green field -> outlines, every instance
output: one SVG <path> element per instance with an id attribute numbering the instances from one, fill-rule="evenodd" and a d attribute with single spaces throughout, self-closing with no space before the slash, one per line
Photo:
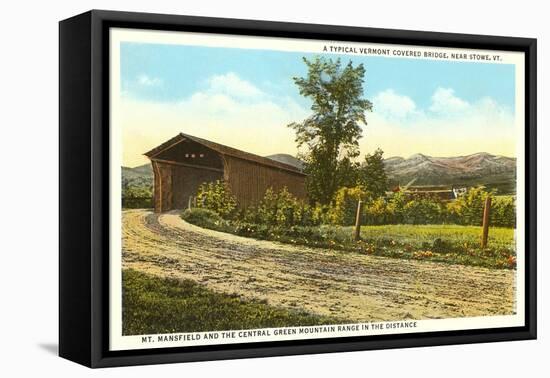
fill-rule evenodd
<path id="1" fill-rule="evenodd" d="M 126 268 L 123 272 L 123 335 L 129 335 L 230 330 L 314 325 L 344 323 L 344 321 L 334 318 L 315 315 L 302 310 L 292 310 L 275 307 L 259 301 L 245 301 L 238 295 L 231 295 L 214 292 L 190 280 L 179 280 L 168 278 L 159 278 Z"/>
<path id="2" fill-rule="evenodd" d="M 455 243 L 462 244 L 467 243 L 474 247 L 480 243 L 481 233 L 481 227 L 477 226 L 447 225 L 383 225 L 381 226 L 363 226 L 361 229 L 361 237 L 365 239 L 371 239 L 390 238 L 403 243 L 407 243 L 413 245 L 421 245 L 425 243 L 430 243 L 439 238 L 443 240 L 451 240 Z M 510 248 L 514 246 L 514 229 L 499 227 L 491 227 L 489 232 L 488 247 L 501 248 Z M 347 231 L 351 236 L 352 227 L 349 227 Z"/>
<path id="3" fill-rule="evenodd" d="M 475 226 L 449 225 L 385 225 L 383 226 L 365 226 L 361 228 L 361 236 L 362 240 L 357 244 L 368 253 L 389 257 L 423 259 L 441 262 L 480 266 L 492 268 L 503 268 L 512 269 L 516 267 L 515 229 L 496 227 L 490 228 L 487 248 L 482 249 L 480 245 L 481 235 L 481 227 Z M 349 227 L 346 233 L 351 234 L 353 228 Z"/>
<path id="4" fill-rule="evenodd" d="M 353 240 L 354 228 L 334 225 L 280 227 L 227 221 L 216 216 L 211 219 L 208 211 L 199 210 L 183 212 L 183 219 L 198 226 L 252 238 L 275 241 L 324 249 L 329 249 L 395 258 L 426 260 L 446 263 L 479 266 L 503 269 L 514 269 L 516 265 L 515 232 L 513 228 L 494 227 L 490 228 L 487 248 L 482 249 L 480 245 L 482 227 L 447 224 L 439 225 L 395 225 L 363 226 L 361 230 L 360 241 Z"/>
<path id="5" fill-rule="evenodd" d="M 515 230 L 510 228 L 494 227 L 490 228 L 487 248 L 482 249 L 480 245 L 481 235 L 481 227 L 477 226 L 447 225 L 383 225 L 379 226 L 361 226 L 361 240 L 357 242 L 353 241 L 353 227 L 320 226 L 320 231 L 326 233 L 328 239 L 336 241 L 335 247 L 344 250 L 354 250 L 361 253 L 398 258 L 409 258 L 487 267 L 492 268 L 515 268 L 516 261 L 515 244 Z"/>

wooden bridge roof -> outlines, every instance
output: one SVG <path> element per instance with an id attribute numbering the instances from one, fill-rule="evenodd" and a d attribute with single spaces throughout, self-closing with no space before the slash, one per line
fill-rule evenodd
<path id="1" fill-rule="evenodd" d="M 190 140 L 213 150 L 221 154 L 230 156 L 262 165 L 289 171 L 296 174 L 305 175 L 300 169 L 291 165 L 279 162 L 269 158 L 264 157 L 240 150 L 188 134 L 180 133 L 179 134 L 158 146 L 143 154 L 151 159 L 153 159 L 158 154 L 171 148 L 185 140 Z"/>

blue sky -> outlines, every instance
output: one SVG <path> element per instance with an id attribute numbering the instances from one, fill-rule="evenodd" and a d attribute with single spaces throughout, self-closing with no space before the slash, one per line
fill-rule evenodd
<path id="1" fill-rule="evenodd" d="M 316 54 L 261 50 L 133 43 L 124 42 L 121 46 L 121 87 L 124 99 L 135 107 L 130 112 L 159 114 L 161 106 L 166 106 L 165 112 L 172 114 L 163 125 L 155 122 L 158 137 L 149 138 L 154 143 L 177 130 L 194 132 L 210 138 L 221 137 L 220 142 L 261 154 L 282 152 L 294 153 L 292 135 L 281 130 L 274 137 L 285 139 L 275 145 L 285 151 L 276 151 L 233 140 L 229 134 L 246 132 L 250 134 L 256 132 L 252 126 L 230 126 L 251 123 L 246 117 L 259 118 L 271 128 L 286 128 L 285 123 L 299 120 L 308 115 L 310 102 L 300 96 L 291 77 L 306 75 L 307 71 L 301 57 L 313 58 Z M 366 69 L 364 96 L 374 103 L 375 114 L 367 114 L 365 150 L 381 146 L 390 155 L 404 156 L 418 152 L 441 156 L 475 152 L 472 147 L 499 154 L 511 155 L 515 91 L 514 65 L 497 64 L 326 54 L 334 59 L 338 57 L 344 62 L 363 63 Z M 429 147 L 440 138 L 459 131 L 467 134 L 460 139 L 465 148 L 447 143 L 450 150 L 439 144 L 439 148 Z M 486 146 L 482 142 L 488 133 L 479 131 L 480 126 L 490 124 L 492 133 L 499 133 L 507 140 L 492 142 Z M 406 142 L 415 139 L 416 147 L 398 148 L 392 144 L 392 136 L 398 133 Z M 128 120 L 126 134 L 131 144 L 132 129 L 137 122 Z M 147 135 L 147 125 L 136 126 L 135 135 Z M 219 123 L 227 123 L 227 137 L 222 129 L 208 130 Z M 257 129 L 260 141 L 267 130 L 259 125 Z M 136 154 L 140 149 L 127 148 L 128 154 Z M 227 114 L 228 100 L 235 112 Z M 271 142 L 274 136 L 264 139 Z M 142 139 L 139 144 L 148 143 Z"/>
<path id="2" fill-rule="evenodd" d="M 122 88 L 132 96 L 143 100 L 164 101 L 178 100 L 204 88 L 206 78 L 233 71 L 241 78 L 254 84 L 260 88 L 275 95 L 289 95 L 300 101 L 299 93 L 291 78 L 295 76 L 304 76 L 307 72 L 301 57 L 313 58 L 315 54 L 275 51 L 147 44 L 135 43 L 124 43 L 121 48 L 121 72 Z M 419 106 L 427 106 L 434 91 L 439 87 L 452 87 L 457 95 L 466 100 L 473 101 L 484 96 L 490 96 L 501 104 L 513 108 L 514 104 L 514 66 L 510 65 L 463 62 L 433 61 L 379 57 L 370 57 L 343 55 L 331 55 L 332 59 L 338 57 L 344 62 L 351 60 L 355 64 L 363 63 L 367 70 L 365 78 L 365 96 L 368 98 L 381 91 L 390 88 L 415 100 Z M 139 85 L 139 78 L 143 75 L 161 80 L 164 85 Z"/>

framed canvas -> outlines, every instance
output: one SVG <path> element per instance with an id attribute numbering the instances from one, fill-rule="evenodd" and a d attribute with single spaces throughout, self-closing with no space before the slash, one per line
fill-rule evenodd
<path id="1" fill-rule="evenodd" d="M 536 39 L 102 11 L 94 10 L 60 22 L 60 186 L 59 355 L 90 367 L 98 367 L 530 339 L 536 338 Z"/>

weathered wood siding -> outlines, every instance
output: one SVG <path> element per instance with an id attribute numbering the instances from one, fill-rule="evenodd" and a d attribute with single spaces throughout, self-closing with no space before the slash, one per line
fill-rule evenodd
<path id="1" fill-rule="evenodd" d="M 172 173 L 172 166 L 167 164 L 152 161 L 154 176 L 154 204 L 156 212 L 162 212 L 170 210 L 173 208 Z"/>
<path id="2" fill-rule="evenodd" d="M 155 212 L 161 212 L 160 186 L 161 184 L 160 175 L 158 172 L 158 165 L 155 161 L 151 161 L 152 166 L 153 170 L 153 204 Z"/>
<path id="3" fill-rule="evenodd" d="M 154 176 L 154 206 L 156 212 L 163 212 L 175 209 L 182 209 L 188 206 L 189 197 L 197 194 L 198 187 L 203 183 L 223 179 L 229 187 L 241 208 L 256 204 L 262 199 L 269 188 L 278 191 L 285 187 L 295 196 L 300 199 L 306 199 L 305 175 L 293 170 L 283 164 L 271 161 L 265 158 L 240 151 L 204 140 L 200 143 L 187 137 L 178 139 L 173 139 L 158 147 L 156 151 L 149 156 L 152 161 Z M 204 143 L 213 145 L 208 147 Z"/>
<path id="4" fill-rule="evenodd" d="M 267 189 L 271 187 L 276 191 L 278 191 L 285 187 L 295 196 L 300 199 L 306 199 L 305 176 L 300 174 L 277 168 L 266 166 L 253 162 L 225 155 L 224 158 L 224 179 L 228 184 L 233 194 L 236 197 L 240 207 L 246 207 L 250 205 L 257 204 L 264 196 Z"/>

